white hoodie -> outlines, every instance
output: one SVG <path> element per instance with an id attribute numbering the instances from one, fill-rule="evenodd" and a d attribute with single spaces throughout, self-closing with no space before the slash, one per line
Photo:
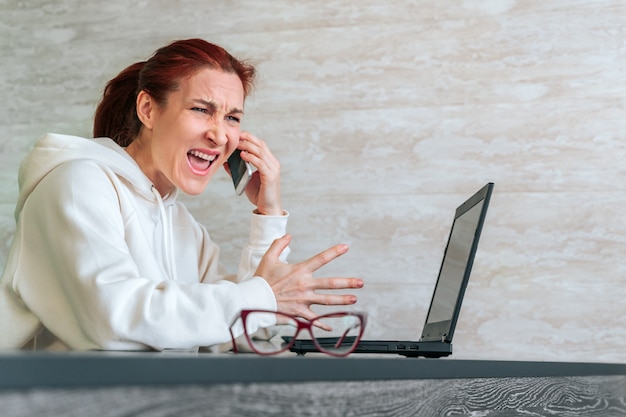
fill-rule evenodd
<path id="1" fill-rule="evenodd" d="M 207 230 L 193 218 L 182 203 L 176 201 L 176 192 L 162 198 L 132 158 L 109 138 L 87 139 L 50 133 L 41 139 L 22 163 L 19 174 L 20 193 L 15 212 L 17 229 L 0 283 L 0 349 L 23 347 L 43 331 L 54 345 L 72 349 L 138 350 L 151 349 L 189 349 L 230 341 L 229 324 L 243 308 L 276 309 L 276 300 L 267 282 L 261 278 L 252 276 L 261 258 L 273 240 L 285 234 L 287 216 L 268 216 L 252 215 L 250 239 L 242 254 L 236 283 L 226 280 L 225 272 L 218 262 L 219 248 L 210 238 Z M 273 323 L 256 323 L 260 328 Z"/>

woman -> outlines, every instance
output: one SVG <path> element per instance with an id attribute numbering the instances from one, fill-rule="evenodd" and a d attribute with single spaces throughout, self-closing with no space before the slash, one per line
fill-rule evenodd
<path id="1" fill-rule="evenodd" d="M 301 264 L 285 264 L 290 238 L 285 232 L 288 217 L 281 204 L 279 163 L 262 140 L 240 129 L 245 99 L 253 86 L 254 68 L 237 60 L 220 47 L 195 38 L 172 43 L 156 51 L 148 61 L 133 64 L 108 83 L 95 115 L 94 140 L 48 133 L 22 162 L 19 176 L 20 194 L 16 210 L 17 230 L 3 275 L 0 297 L 0 348 L 141 350 L 188 349 L 230 341 L 229 324 L 242 309 L 272 309 L 312 319 L 312 304 L 343 305 L 356 303 L 355 295 L 319 294 L 315 290 L 357 288 L 363 285 L 362 279 L 340 277 L 315 279 L 312 272 L 348 250 L 345 245 L 333 246 Z M 243 251 L 237 277 L 230 282 L 218 262 L 219 249 L 203 226 L 197 223 L 183 205 L 176 201 L 178 189 L 193 196 L 202 192 L 216 172 L 236 149 L 257 169 L 245 192 L 255 209 L 252 215 L 250 239 Z M 258 329 L 274 324 L 257 322 Z"/>

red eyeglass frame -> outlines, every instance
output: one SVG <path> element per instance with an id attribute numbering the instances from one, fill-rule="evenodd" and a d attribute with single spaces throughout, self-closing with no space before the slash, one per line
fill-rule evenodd
<path id="1" fill-rule="evenodd" d="M 229 329 L 233 346 L 233 352 L 238 353 L 235 337 L 232 330 L 233 325 L 241 318 L 242 322 L 245 338 L 249 346 L 254 353 L 265 356 L 275 355 L 286 351 L 292 347 L 295 342 L 297 336 L 301 330 L 308 330 L 309 333 L 316 348 L 322 353 L 337 357 L 345 357 L 353 352 L 361 339 L 367 322 L 367 313 L 358 311 L 356 312 L 338 312 L 330 313 L 318 316 L 310 320 L 293 315 L 277 311 L 265 310 L 244 309 L 240 313 L 232 322 Z M 247 316 L 252 313 L 265 313 L 282 315 L 291 319 L 297 323 L 297 328 L 294 334 L 289 341 L 282 346 L 279 350 L 270 352 L 265 352 L 255 349 L 254 344 L 246 327 L 246 322 Z M 312 329 L 315 321 L 326 318 L 338 318 L 336 317 L 351 316 L 359 317 L 361 325 L 357 336 L 355 336 L 355 341 L 351 349 L 345 352 L 339 353 L 326 350 L 318 343 L 317 339 L 313 334 Z M 340 337 L 339 344 L 343 339 L 344 335 Z"/>

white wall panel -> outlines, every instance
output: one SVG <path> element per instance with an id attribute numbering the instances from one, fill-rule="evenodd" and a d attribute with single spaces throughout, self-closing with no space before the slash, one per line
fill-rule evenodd
<path id="1" fill-rule="evenodd" d="M 626 302 L 624 249 L 626 244 L 624 165 L 626 126 L 626 5 L 618 0 L 576 1 L 373 1 L 140 1 L 3 1 L 0 5 L 0 182 L 0 265 L 4 264 L 14 230 L 13 209 L 17 197 L 16 176 L 18 164 L 33 142 L 45 132 L 90 135 L 92 114 L 105 82 L 130 63 L 146 58 L 158 47 L 176 38 L 201 37 L 225 46 L 238 57 L 252 59 L 261 71 L 257 89 L 247 103 L 245 127 L 266 140 L 282 162 L 284 202 L 291 214 L 290 231 L 294 235 L 292 261 L 302 260 L 337 242 L 350 243 L 350 253 L 321 271 L 319 276 L 339 274 L 362 276 L 367 280 L 357 308 L 370 312 L 369 337 L 416 337 L 422 323 L 455 207 L 487 181 L 495 181 L 496 188 L 455 339 L 455 357 L 545 360 L 626 361 Z M 234 271 L 248 224 L 249 204 L 234 194 L 225 174 L 220 174 L 201 197 L 183 198 L 221 244 L 225 266 Z"/>

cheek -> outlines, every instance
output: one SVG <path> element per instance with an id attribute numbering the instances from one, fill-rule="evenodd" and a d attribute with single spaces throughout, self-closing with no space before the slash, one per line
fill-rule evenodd
<path id="1" fill-rule="evenodd" d="M 227 136 L 228 140 L 227 151 L 228 156 L 229 156 L 234 152 L 238 145 L 240 140 L 240 133 L 241 133 L 240 129 L 232 129 L 232 130 L 228 132 Z"/>

